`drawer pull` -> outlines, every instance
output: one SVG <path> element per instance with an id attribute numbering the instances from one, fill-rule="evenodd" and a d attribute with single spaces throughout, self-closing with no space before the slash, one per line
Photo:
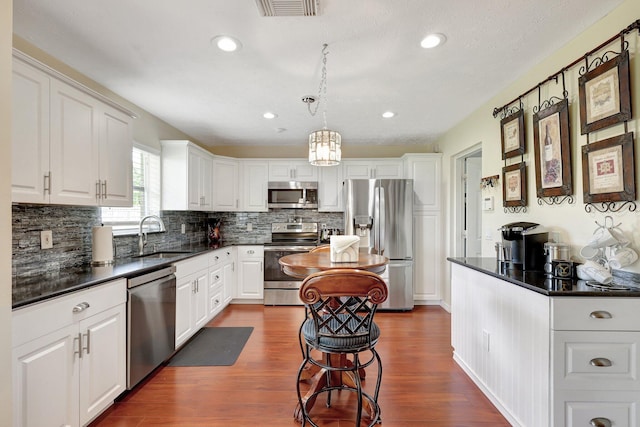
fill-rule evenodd
<path id="1" fill-rule="evenodd" d="M 590 317 L 596 319 L 611 319 L 612 317 L 611 313 L 607 311 L 602 310 L 598 310 L 590 313 Z"/>
<path id="2" fill-rule="evenodd" d="M 609 419 L 601 417 L 597 417 L 599 418 L 594 418 L 590 420 L 590 426 L 597 427 L 611 427 L 612 425 L 611 421 Z"/>
<path id="3" fill-rule="evenodd" d="M 73 313 L 79 313 L 90 307 L 90 304 L 86 302 L 83 302 L 73 307 Z"/>
<path id="4" fill-rule="evenodd" d="M 590 360 L 590 365 L 597 367 L 608 367 L 612 366 L 612 362 L 609 359 L 605 358 L 595 358 Z"/>

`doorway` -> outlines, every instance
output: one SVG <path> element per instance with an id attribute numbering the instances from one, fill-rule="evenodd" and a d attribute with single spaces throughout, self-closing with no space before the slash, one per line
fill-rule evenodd
<path id="1" fill-rule="evenodd" d="M 481 187 L 482 167 L 482 152 L 481 143 L 477 145 L 459 154 L 455 159 L 456 203 L 454 211 L 456 215 L 455 238 L 455 248 L 454 252 L 456 257 L 482 257 L 482 211 L 481 207 L 482 201 Z"/>

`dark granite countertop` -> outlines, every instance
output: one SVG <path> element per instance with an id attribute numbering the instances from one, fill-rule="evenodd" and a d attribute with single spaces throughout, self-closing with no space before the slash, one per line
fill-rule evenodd
<path id="1" fill-rule="evenodd" d="M 199 244 L 161 249 L 157 251 L 185 251 L 173 257 L 162 259 L 133 257 L 116 259 L 114 264 L 106 266 L 95 266 L 87 265 L 34 276 L 14 277 L 12 283 L 12 308 L 15 309 L 107 282 L 115 279 L 132 277 L 152 271 L 182 260 L 213 250 L 231 246 L 250 245 L 261 245 L 269 242 L 254 240 L 245 240 L 239 239 L 224 242 L 215 245 Z"/>
<path id="2" fill-rule="evenodd" d="M 550 296 L 621 297 L 640 297 L 640 280 L 637 274 L 613 270 L 614 283 L 629 288 L 624 290 L 601 290 L 588 285 L 586 281 L 575 279 L 560 279 L 549 277 L 543 272 L 537 272 L 518 270 L 500 269 L 495 258 L 458 258 L 448 257 L 448 261 L 461 265 L 542 294 Z"/>

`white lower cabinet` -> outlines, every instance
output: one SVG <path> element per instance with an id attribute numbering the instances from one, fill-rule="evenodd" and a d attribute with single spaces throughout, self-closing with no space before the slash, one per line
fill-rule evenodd
<path id="1" fill-rule="evenodd" d="M 552 407 L 555 426 L 575 427 L 580 426 L 614 427 L 619 426 L 640 426 L 639 410 L 640 402 L 640 315 L 638 298 L 552 298 L 552 356 L 553 392 Z"/>
<path id="2" fill-rule="evenodd" d="M 113 282 L 13 311 L 12 323 L 13 333 L 12 355 L 13 389 L 13 426 L 84 426 L 105 410 L 126 387 L 126 282 L 124 278 Z"/>
<path id="3" fill-rule="evenodd" d="M 429 301 L 437 302 L 441 300 L 440 284 L 441 278 L 442 250 L 441 252 L 441 214 L 437 211 L 413 216 L 414 256 L 414 260 L 413 281 L 414 285 L 413 296 L 415 302 L 419 304 Z"/>
<path id="4" fill-rule="evenodd" d="M 513 426 L 592 427 L 640 426 L 638 415 L 640 400 L 640 299 L 608 297 L 548 297 L 461 265 L 451 264 L 452 306 L 452 342 L 454 358 Z"/>
<path id="5" fill-rule="evenodd" d="M 176 329 L 175 342 L 176 348 L 180 347 L 185 341 L 196 333 L 209 320 L 208 299 L 208 256 L 205 254 L 175 263 L 176 271 Z"/>
<path id="6" fill-rule="evenodd" d="M 260 300 L 263 299 L 264 267 L 264 250 L 263 246 L 237 246 L 238 268 L 238 292 L 235 298 L 242 299 Z"/>

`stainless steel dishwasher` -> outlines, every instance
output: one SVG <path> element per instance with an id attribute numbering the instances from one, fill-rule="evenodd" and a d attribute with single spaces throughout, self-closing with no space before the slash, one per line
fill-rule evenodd
<path id="1" fill-rule="evenodd" d="M 127 322 L 127 389 L 131 389 L 173 354 L 175 347 L 176 286 L 175 267 L 171 266 L 142 275 L 128 279 Z"/>

